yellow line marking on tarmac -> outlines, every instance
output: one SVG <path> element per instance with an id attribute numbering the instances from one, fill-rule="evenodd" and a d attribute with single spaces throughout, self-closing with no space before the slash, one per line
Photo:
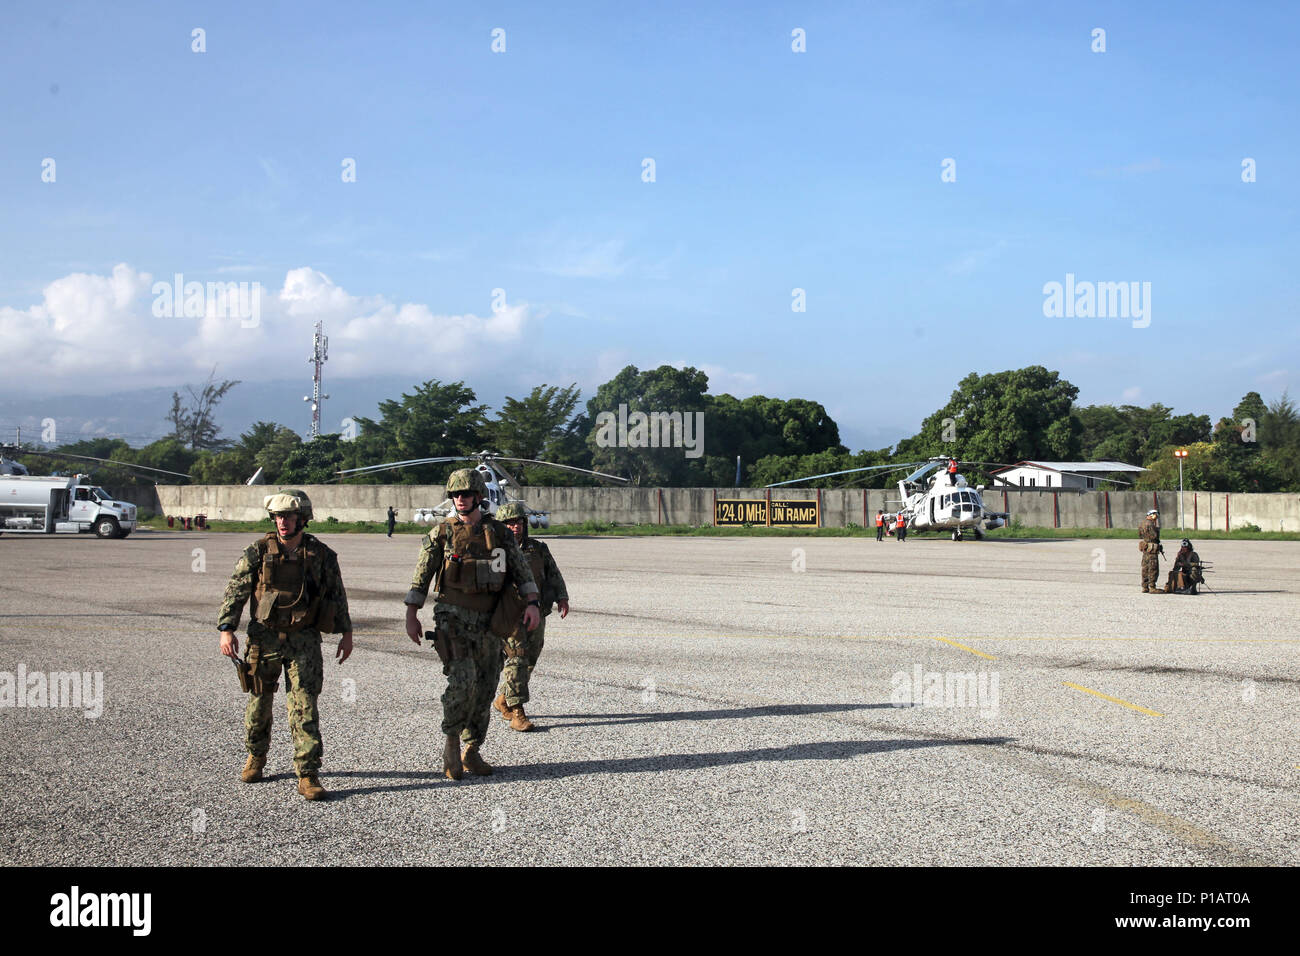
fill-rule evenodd
<path id="1" fill-rule="evenodd" d="M 994 656 L 988 654 L 974 649 L 950 639 L 936 636 L 934 639 L 945 643 L 980 657 L 990 660 L 997 660 Z"/>
<path id="2" fill-rule="evenodd" d="M 1061 681 L 1064 685 L 1084 692 L 1137 711 L 1153 716 L 1165 716 L 1158 712 L 1082 686 L 1068 681 Z"/>
<path id="3" fill-rule="evenodd" d="M 1272 643 L 1295 644 L 1300 643 L 1300 638 L 1273 638 L 1259 639 L 1223 638 L 1144 637 L 1042 637 L 1028 636 L 1014 637 L 979 635 L 969 639 L 1001 642 L 1012 641 L 1049 641 L 1072 642 L 1106 641 L 1143 642 L 1224 643 Z M 948 640 L 933 636 L 909 635 L 812 634 L 708 634 L 707 637 L 744 638 L 764 640 L 815 639 L 867 641 L 882 640 Z M 633 638 L 645 636 L 634 634 L 607 634 L 602 637 Z M 700 635 L 683 634 L 675 636 L 695 637 Z"/>

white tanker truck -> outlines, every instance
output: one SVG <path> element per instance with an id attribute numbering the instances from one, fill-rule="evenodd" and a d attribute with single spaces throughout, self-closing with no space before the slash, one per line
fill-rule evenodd
<path id="1" fill-rule="evenodd" d="M 124 538 L 136 527 L 137 511 L 134 505 L 113 500 L 103 489 L 90 484 L 87 476 L 47 477 L 7 475 L 0 477 L 0 533 L 76 533 L 93 531 L 99 538 Z"/>

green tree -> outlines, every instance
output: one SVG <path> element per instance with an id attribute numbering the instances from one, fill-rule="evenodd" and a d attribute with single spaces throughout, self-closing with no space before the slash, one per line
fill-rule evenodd
<path id="1" fill-rule="evenodd" d="M 1300 411 L 1285 391 L 1282 396 L 1269 404 L 1260 424 L 1259 437 L 1266 469 L 1275 490 L 1290 492 L 1300 491 Z"/>
<path id="2" fill-rule="evenodd" d="M 277 426 L 271 438 L 262 444 L 252 455 L 252 464 L 257 468 L 262 468 L 264 477 L 269 484 L 279 483 L 289 455 L 302 446 L 302 439 L 294 430 L 284 426 Z"/>
<path id="3" fill-rule="evenodd" d="M 250 478 L 253 472 L 248 454 L 243 448 L 237 447 L 227 451 L 205 453 L 192 465 L 190 473 L 195 484 L 242 484 Z"/>
<path id="4" fill-rule="evenodd" d="M 201 456 L 201 452 L 188 448 L 178 440 L 170 437 L 157 440 L 141 448 L 132 450 L 129 456 L 123 455 L 121 459 L 142 465 L 188 475 L 192 466 Z M 165 476 L 160 476 L 160 481 L 167 483 L 170 479 L 164 480 Z"/>
<path id="5" fill-rule="evenodd" d="M 277 484 L 284 486 L 306 484 L 325 484 L 336 480 L 338 471 L 350 465 L 347 458 L 351 443 L 342 441 L 339 434 L 320 435 L 311 441 L 301 443 L 285 457 Z M 363 483 L 375 483 L 382 480 L 383 474 L 379 476 L 367 476 Z"/>
<path id="6" fill-rule="evenodd" d="M 1025 368 L 981 375 L 973 373 L 962 379 L 946 405 L 923 421 L 920 433 L 899 443 L 894 456 L 903 460 L 919 460 L 948 454 L 963 460 L 1012 463 L 1024 459 L 1070 460 L 1078 454 L 1083 426 L 1071 412 L 1078 388 L 1040 365 Z"/>
<path id="7" fill-rule="evenodd" d="M 507 397 L 496 419 L 487 425 L 487 439 L 497 453 L 518 458 L 540 459 L 583 467 L 587 456 L 582 434 L 574 431 L 574 425 L 585 423 L 585 416 L 578 416 L 583 422 L 575 422 L 574 414 L 581 392 L 574 384 L 566 388 L 541 385 L 533 388 L 529 395 L 522 399 Z M 538 466 L 518 466 L 509 470 L 522 482 L 545 485 L 572 483 L 577 476 L 570 472 Z M 576 457 L 579 461 L 567 460 Z"/>
<path id="8" fill-rule="evenodd" d="M 683 447 L 619 447 L 616 435 L 610 443 L 611 429 L 601 427 L 607 416 L 617 419 L 622 405 L 628 414 L 657 412 L 678 413 L 683 417 L 708 410 L 706 394 L 708 382 L 706 373 L 693 368 L 677 369 L 666 365 L 642 372 L 630 365 L 600 387 L 587 405 L 587 416 L 594 425 L 587 439 L 594 468 L 626 477 L 638 484 L 656 486 L 683 486 L 698 483 L 689 479 L 700 476 L 703 470 L 696 459 L 687 458 Z M 706 413 L 704 442 L 708 441 Z"/>
<path id="9" fill-rule="evenodd" d="M 220 383 L 215 382 L 215 365 L 206 383 L 198 391 L 192 386 L 185 387 L 189 397 L 188 403 L 183 400 L 179 392 L 173 392 L 171 409 L 166 417 L 173 427 L 172 438 L 193 449 L 224 449 L 232 443 L 220 438 L 220 428 L 215 421 L 216 408 L 230 389 L 240 383 L 236 380 L 226 380 Z"/>
<path id="10" fill-rule="evenodd" d="M 485 441 L 485 405 L 475 404 L 476 394 L 462 382 L 443 384 L 435 379 L 417 385 L 412 393 L 403 393 L 400 401 L 386 400 L 379 404 L 380 420 L 356 417 L 361 432 L 354 442 L 342 442 L 334 452 L 340 461 L 349 459 L 363 465 L 430 457 L 461 455 L 480 450 Z M 378 480 L 412 484 L 438 484 L 445 480 L 449 469 L 443 464 L 406 467 L 394 472 L 359 476 L 350 480 L 371 483 Z"/>
<path id="11" fill-rule="evenodd" d="M 1172 444 L 1164 447 L 1145 466 L 1147 470 L 1139 475 L 1134 484 L 1135 490 L 1176 490 L 1179 485 L 1179 464 L 1172 452 L 1177 448 L 1186 448 L 1188 455 L 1183 464 L 1183 489 L 1190 491 L 1233 491 L 1233 474 L 1228 462 L 1221 457 L 1215 444 L 1209 441 L 1199 442 Z"/>

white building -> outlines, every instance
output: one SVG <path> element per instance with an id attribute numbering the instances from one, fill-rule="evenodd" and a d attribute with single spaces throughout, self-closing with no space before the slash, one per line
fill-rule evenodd
<path id="1" fill-rule="evenodd" d="M 1080 462 L 1037 461 L 1021 461 L 1012 466 L 996 469 L 991 472 L 993 479 L 992 490 L 1006 487 L 1082 491 L 1111 487 L 1112 483 L 1098 479 L 1117 473 L 1135 476 L 1147 469 L 1118 461 Z"/>

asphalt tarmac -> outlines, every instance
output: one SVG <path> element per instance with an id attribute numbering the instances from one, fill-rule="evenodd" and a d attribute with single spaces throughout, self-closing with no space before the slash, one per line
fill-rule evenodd
<path id="1" fill-rule="evenodd" d="M 946 539 L 548 538 L 573 598 L 568 619 L 552 615 L 528 710 L 539 729 L 520 735 L 494 716 L 483 754 L 497 774 L 455 782 L 442 777 L 439 697 L 445 682 L 433 652 L 404 636 L 402 603 L 420 544 L 416 536 L 321 535 L 339 553 L 357 636 L 352 660 L 334 664 L 330 637 L 321 707 L 328 803 L 308 803 L 296 794 L 287 721 L 279 698 L 267 782 L 240 784 L 244 698 L 217 647 L 216 614 L 237 555 L 253 536 L 141 531 L 119 542 L 67 536 L 0 536 L 0 864 L 44 864 L 1006 864 L 1300 864 L 1300 715 L 1295 542 L 1204 542 L 1197 549 L 1216 566 L 1211 593 L 1185 597 L 1141 594 L 1136 540 L 952 542 Z M 89 672 L 89 695 L 75 706 L 19 706 L 18 673 Z"/>

